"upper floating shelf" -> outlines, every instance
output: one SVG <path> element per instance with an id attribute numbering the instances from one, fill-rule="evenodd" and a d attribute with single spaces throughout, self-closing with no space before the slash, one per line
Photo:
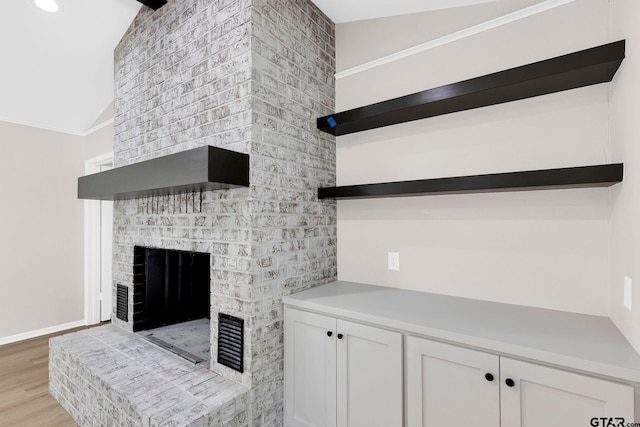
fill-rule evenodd
<path id="1" fill-rule="evenodd" d="M 625 39 L 615 42 L 542 61 L 451 84 L 323 117 L 317 119 L 318 129 L 337 136 L 455 112 L 508 102 L 611 81 L 625 56 Z"/>
<path id="2" fill-rule="evenodd" d="M 78 198 L 83 199 L 109 200 L 134 198 L 152 195 L 162 195 L 199 190 L 214 190 L 249 186 L 249 155 L 211 146 L 193 149 L 78 178 Z"/>
<path id="3" fill-rule="evenodd" d="M 349 199 L 423 195 L 438 193 L 468 193 L 560 188 L 602 187 L 610 186 L 623 180 L 623 164 L 607 164 L 601 165 L 503 173 L 406 181 L 321 188 L 318 189 L 318 199 Z"/>

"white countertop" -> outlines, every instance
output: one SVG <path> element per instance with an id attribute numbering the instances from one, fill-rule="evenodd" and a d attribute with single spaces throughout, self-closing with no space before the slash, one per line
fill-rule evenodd
<path id="1" fill-rule="evenodd" d="M 608 317 L 588 315 L 413 291 L 342 281 L 338 281 L 284 297 L 283 301 L 286 305 L 312 311 L 325 313 L 332 316 L 364 322 L 404 331 L 410 335 L 418 335 L 457 343 L 508 356 L 522 358 L 621 380 L 640 383 L 640 356 L 633 348 Z"/>

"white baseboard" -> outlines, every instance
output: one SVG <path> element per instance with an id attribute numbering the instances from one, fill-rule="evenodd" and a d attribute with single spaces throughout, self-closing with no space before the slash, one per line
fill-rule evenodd
<path id="1" fill-rule="evenodd" d="M 45 335 L 62 331 L 86 325 L 85 319 L 76 321 L 31 331 L 10 336 L 4 337 L 0 337 L 0 345 L 2 345 L 20 341 Z"/>

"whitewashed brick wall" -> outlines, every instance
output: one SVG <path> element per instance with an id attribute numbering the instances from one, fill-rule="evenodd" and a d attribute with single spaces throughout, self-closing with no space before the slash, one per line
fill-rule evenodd
<path id="1" fill-rule="evenodd" d="M 115 202 L 114 218 L 114 281 L 132 286 L 133 245 L 211 252 L 212 369 L 251 388 L 251 426 L 282 426 L 283 391 L 283 295 L 336 280 L 336 202 L 317 200 L 316 188 L 335 184 L 335 138 L 316 130 L 316 118 L 334 112 L 334 25 L 308 0 L 172 0 L 156 12 L 144 7 L 115 51 L 115 166 L 121 166 L 209 144 L 250 154 L 250 188 L 192 193 Z M 240 374 L 216 363 L 217 314 L 221 311 L 245 319 L 245 374 Z M 121 326 L 130 330 L 131 324 L 116 321 Z"/>

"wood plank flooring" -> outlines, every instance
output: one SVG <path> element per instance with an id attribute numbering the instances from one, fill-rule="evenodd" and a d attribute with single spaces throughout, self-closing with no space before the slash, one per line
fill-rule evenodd
<path id="1" fill-rule="evenodd" d="M 78 426 L 66 412 L 48 392 L 48 341 L 51 337 L 79 330 L 85 328 L 78 328 L 58 333 L 0 346 L 0 427 L 17 426 L 32 427 L 36 426 L 51 427 L 57 427 Z"/>

